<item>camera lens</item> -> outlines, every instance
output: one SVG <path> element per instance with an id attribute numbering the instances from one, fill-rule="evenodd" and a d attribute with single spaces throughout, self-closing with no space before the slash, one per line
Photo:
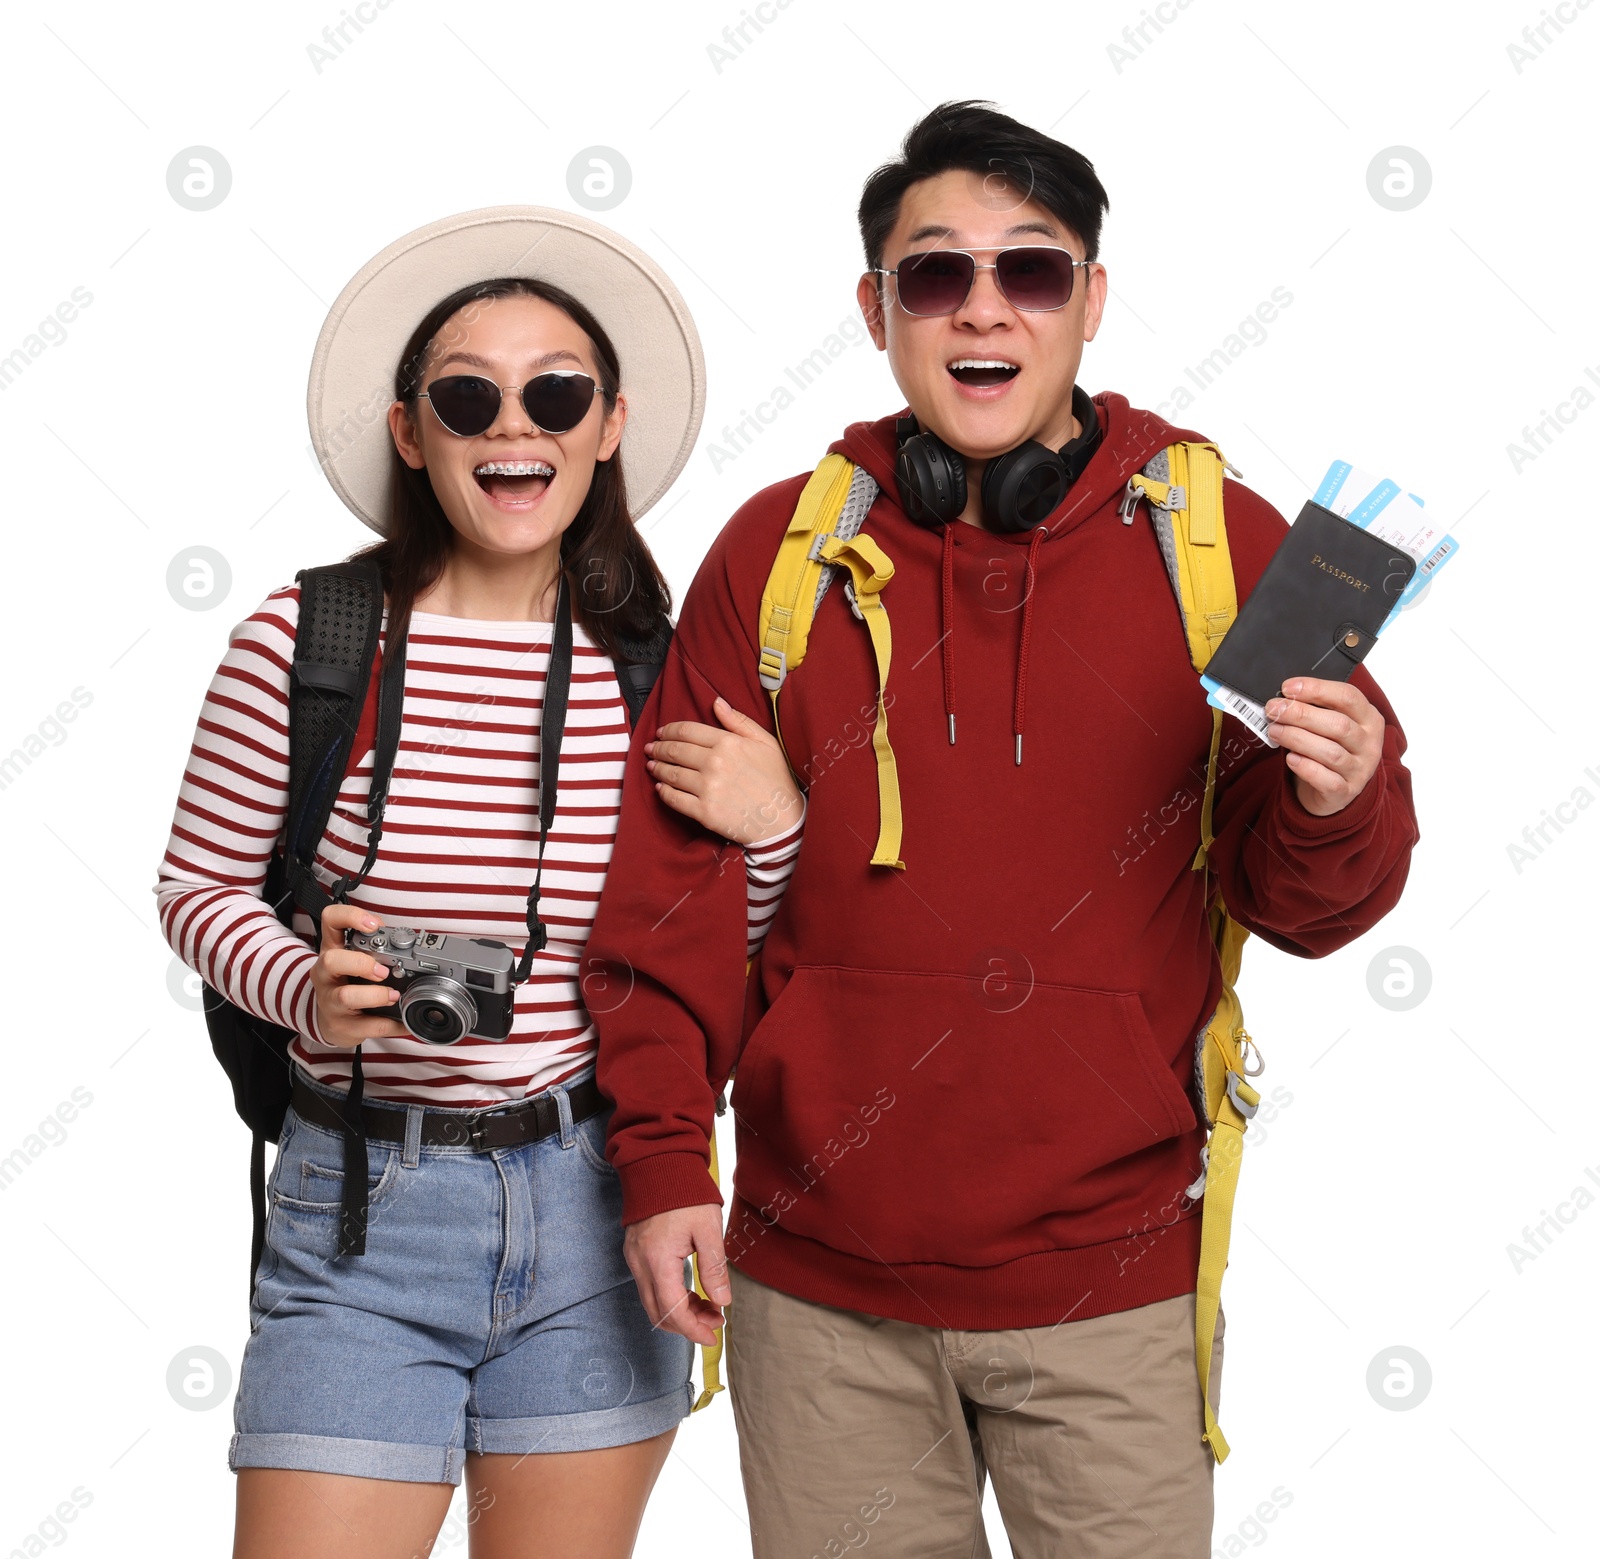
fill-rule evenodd
<path id="1" fill-rule="evenodd" d="M 439 1045 L 453 1044 L 472 1031 L 477 1021 L 477 1007 L 470 994 L 457 982 L 441 977 L 413 979 L 400 1001 L 400 1020 L 413 1035 L 429 1043 Z"/>

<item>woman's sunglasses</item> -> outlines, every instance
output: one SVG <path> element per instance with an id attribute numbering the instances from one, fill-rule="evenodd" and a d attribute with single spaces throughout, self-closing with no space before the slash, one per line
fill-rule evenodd
<path id="1" fill-rule="evenodd" d="M 945 316 L 955 313 L 966 303 L 979 270 L 993 270 L 1000 292 L 1013 307 L 1026 311 L 1051 311 L 1063 308 L 1072 295 L 1075 269 L 1096 262 L 1075 260 L 1068 251 L 1056 247 L 1026 246 L 998 250 L 994 265 L 980 265 L 971 252 L 943 249 L 907 254 L 894 269 L 873 268 L 877 274 L 895 276 L 900 305 L 907 314 L 925 317 Z"/>
<path id="2" fill-rule="evenodd" d="M 486 432 L 498 418 L 504 394 L 517 389 L 516 385 L 503 387 L 475 374 L 437 378 L 416 398 L 430 401 L 438 421 L 451 433 L 469 438 Z M 520 388 L 521 403 L 529 419 L 541 433 L 556 434 L 570 431 L 582 421 L 600 388 L 589 375 L 575 371 L 550 371 L 535 376 Z"/>

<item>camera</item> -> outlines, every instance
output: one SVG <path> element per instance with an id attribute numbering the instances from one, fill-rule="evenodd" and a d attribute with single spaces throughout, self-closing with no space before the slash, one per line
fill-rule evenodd
<path id="1" fill-rule="evenodd" d="M 396 1008 L 398 1019 L 414 1036 L 434 1045 L 449 1045 L 467 1037 L 504 1041 L 511 1032 L 515 1007 L 514 956 L 508 945 L 495 940 L 451 935 L 407 927 L 385 927 L 371 932 L 347 930 L 345 947 L 366 953 L 391 970 L 386 980 L 363 982 L 387 985 L 402 993 Z"/>

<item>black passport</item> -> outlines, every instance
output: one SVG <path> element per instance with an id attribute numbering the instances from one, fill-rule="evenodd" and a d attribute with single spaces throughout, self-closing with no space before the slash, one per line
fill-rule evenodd
<path id="1" fill-rule="evenodd" d="M 1414 557 L 1313 502 L 1307 501 L 1206 667 L 1206 675 L 1262 704 L 1281 694 L 1283 681 L 1305 675 L 1344 682 L 1364 659 L 1417 566 Z"/>

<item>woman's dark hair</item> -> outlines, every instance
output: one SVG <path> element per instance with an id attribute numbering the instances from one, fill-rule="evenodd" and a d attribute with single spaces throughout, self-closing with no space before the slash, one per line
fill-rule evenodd
<path id="1" fill-rule="evenodd" d="M 665 579 L 630 517 L 620 447 L 609 460 L 597 463 L 583 505 L 562 536 L 560 554 L 576 621 L 607 655 L 618 654 L 620 637 L 651 638 L 672 597 Z M 392 447 L 386 538 L 356 554 L 380 564 L 389 598 L 389 631 L 394 635 L 408 625 L 414 602 L 441 577 L 455 535 L 433 489 L 426 469 L 412 469 Z M 591 312 L 564 290 L 539 280 L 514 277 L 493 279 L 462 288 L 438 302 L 415 327 L 396 369 L 394 395 L 416 414 L 416 399 L 431 349 L 454 317 L 475 303 L 512 296 L 539 297 L 565 312 L 586 334 L 594 348 L 606 413 L 615 407 L 622 375 L 614 344 Z"/>
<path id="2" fill-rule="evenodd" d="M 866 181 L 857 211 L 868 268 L 879 267 L 905 192 L 911 185 L 955 168 L 987 176 L 1001 176 L 1026 199 L 1045 207 L 1085 243 L 1085 259 L 1097 258 L 1103 216 L 1110 201 L 1090 162 L 1080 152 L 978 101 L 947 102 L 933 109 L 908 132 L 902 144 L 900 159 L 880 166 Z"/>

